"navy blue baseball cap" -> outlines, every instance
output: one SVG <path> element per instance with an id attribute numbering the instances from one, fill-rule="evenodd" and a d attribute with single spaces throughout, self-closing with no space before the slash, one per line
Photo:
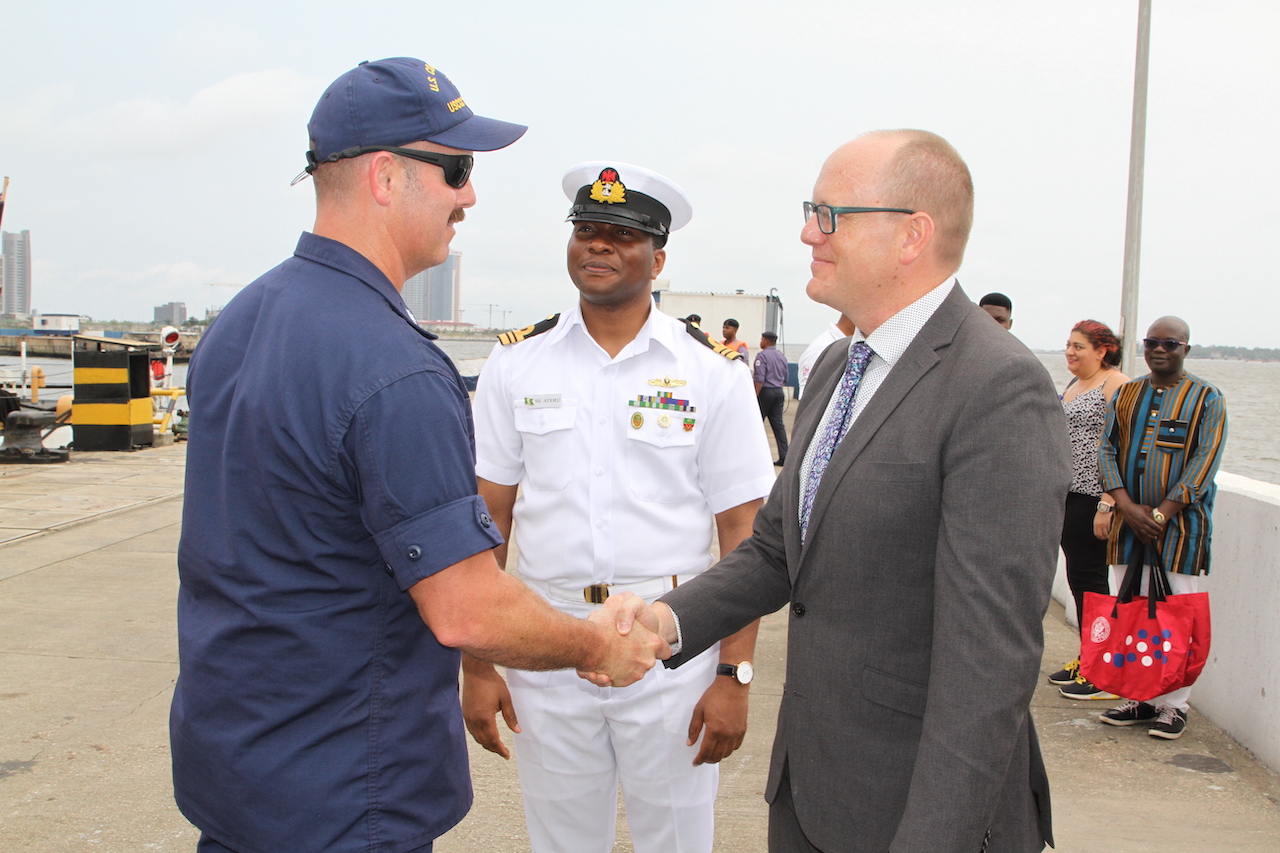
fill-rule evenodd
<path id="1" fill-rule="evenodd" d="M 333 82 L 322 95 L 307 126 L 311 144 L 308 173 L 319 163 L 343 158 L 344 152 L 371 146 L 401 146 L 421 140 L 468 151 L 492 151 L 511 145 L 527 131 L 526 126 L 474 115 L 450 79 L 429 64 L 414 58 L 400 57 L 362 63 Z"/>

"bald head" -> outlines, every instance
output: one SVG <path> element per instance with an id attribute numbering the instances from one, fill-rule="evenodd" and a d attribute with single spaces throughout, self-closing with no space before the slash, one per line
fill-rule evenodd
<path id="1" fill-rule="evenodd" d="M 1169 315 L 1158 318 L 1152 323 L 1148 332 L 1149 337 L 1171 338 L 1190 343 L 1191 337 L 1189 326 L 1185 320 L 1175 316 Z"/>
<path id="2" fill-rule="evenodd" d="M 878 195 L 884 199 L 886 206 L 900 207 L 929 213 L 937 228 L 935 239 L 938 260 L 955 271 L 962 262 L 973 219 L 974 192 L 972 180 L 968 167 L 958 153 L 945 139 L 928 131 L 905 129 L 873 131 L 859 138 L 880 140 L 893 146 L 895 151 L 880 171 L 878 178 Z"/>

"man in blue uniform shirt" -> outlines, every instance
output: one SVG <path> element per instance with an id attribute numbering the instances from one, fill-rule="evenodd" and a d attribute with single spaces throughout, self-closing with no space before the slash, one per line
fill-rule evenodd
<path id="1" fill-rule="evenodd" d="M 785 393 L 783 388 L 788 376 L 788 361 L 777 347 L 778 336 L 774 332 L 762 332 L 759 351 L 754 362 L 753 377 L 761 416 L 769 421 L 778 449 L 778 458 L 774 464 L 778 466 L 784 466 L 788 448 L 788 442 L 783 418 L 785 410 Z"/>
<path id="2" fill-rule="evenodd" d="M 453 365 L 418 326 L 399 295 L 405 279 L 446 259 L 455 224 L 474 203 L 471 151 L 500 149 L 518 139 L 526 128 L 473 115 L 449 79 L 421 60 L 402 58 L 362 64 L 330 85 L 312 114 L 308 158 L 318 197 L 315 233 L 303 233 L 294 256 L 244 289 L 224 310 L 194 355 L 189 374 L 191 412 L 178 605 L 180 671 L 170 717 L 175 793 L 180 810 L 201 830 L 200 851 L 424 851 L 467 812 L 471 791 L 458 695 L 459 650 L 510 666 L 544 670 L 598 661 L 620 686 L 640 677 L 666 645 L 640 629 L 627 637 L 559 613 L 498 567 L 490 550 L 503 541 L 476 490 L 472 424 L 466 391 Z"/>

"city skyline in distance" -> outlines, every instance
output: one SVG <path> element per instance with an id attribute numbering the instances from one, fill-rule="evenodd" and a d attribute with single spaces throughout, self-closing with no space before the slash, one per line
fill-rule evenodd
<path id="1" fill-rule="evenodd" d="M 926 0 L 911 4 L 801 0 L 787 6 L 717 1 L 678 5 L 627 22 L 626 39 L 645 46 L 646 83 L 622 87 L 610 76 L 583 72 L 583 11 L 559 0 L 536 5 L 478 0 L 464 9 L 486 25 L 445 32 L 430 8 L 398 8 L 396 28 L 354 15 L 339 28 L 297 1 L 180 6 L 131 0 L 129 28 L 119 29 L 120 7 L 89 5 L 70 18 L 55 4 L 19 4 L 5 11 L 6 49 L 0 56 L 0 173 L 13 176 L 3 222 L 34 234 L 33 309 L 145 319 L 162 302 L 214 305 L 205 282 L 249 282 L 289 256 L 299 234 L 313 223 L 313 193 L 306 183 L 287 186 L 305 162 L 306 122 L 324 86 L 361 60 L 417 55 L 447 73 L 477 113 L 530 125 L 527 136 L 506 150 L 476 155 L 477 204 L 458 227 L 453 248 L 466 254 L 465 319 L 487 322 L 486 305 L 500 305 L 514 327 L 563 309 L 577 297 L 563 266 L 567 207 L 559 179 L 577 161 L 614 158 L 655 169 L 683 186 L 693 203 L 693 221 L 671 237 L 665 274 L 677 291 L 779 293 L 786 308 L 785 342 L 807 342 L 835 313 L 805 296 L 811 252 L 799 242 L 801 208 L 827 155 L 843 141 L 874 127 L 923 127 L 947 137 L 969 162 L 977 190 L 975 229 L 959 278 L 970 297 L 1001 290 L 1014 300 L 1014 334 L 1035 348 L 1056 349 L 1081 318 L 1118 324 L 1137 3 L 1085 0 L 1066 6 Z M 1269 271 L 1260 251 L 1280 222 L 1280 212 L 1256 202 L 1280 191 L 1280 172 L 1270 158 L 1247 156 L 1278 135 L 1280 113 L 1258 107 L 1280 99 L 1280 56 L 1271 44 L 1280 6 L 1229 1 L 1210 5 L 1170 0 L 1153 9 L 1140 305 L 1136 333 L 1163 313 L 1184 316 L 1198 342 L 1280 347 L 1280 292 L 1264 285 Z"/>

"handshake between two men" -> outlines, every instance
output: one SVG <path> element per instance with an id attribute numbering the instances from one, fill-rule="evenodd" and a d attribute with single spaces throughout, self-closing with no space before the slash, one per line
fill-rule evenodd
<path id="1" fill-rule="evenodd" d="M 671 644 L 678 640 L 674 614 L 666 604 L 659 602 L 649 605 L 641 598 L 631 593 L 619 593 L 608 598 L 603 606 L 588 617 L 591 622 L 615 629 L 620 638 L 628 638 L 635 643 L 613 642 L 609 646 L 624 649 L 652 650 L 652 656 L 646 659 L 642 650 L 639 658 L 613 654 L 606 658 L 610 666 L 596 670 L 576 670 L 579 676 L 598 686 L 625 687 L 639 680 L 659 659 L 664 660 L 673 654 Z"/>

